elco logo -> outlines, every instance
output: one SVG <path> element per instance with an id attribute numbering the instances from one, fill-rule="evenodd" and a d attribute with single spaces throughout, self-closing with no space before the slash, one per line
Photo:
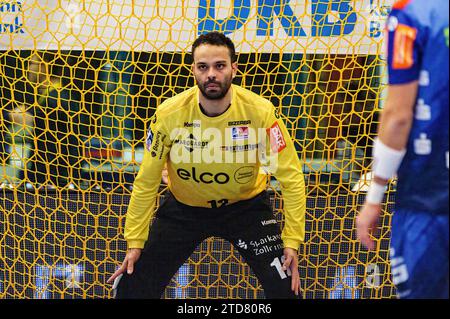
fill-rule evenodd
<path id="1" fill-rule="evenodd" d="M 189 180 L 191 179 L 197 183 L 201 183 L 210 184 L 216 182 L 214 183 L 221 184 L 225 184 L 229 182 L 230 178 L 226 173 L 220 172 L 216 174 L 211 173 L 209 172 L 205 172 L 197 174 L 195 167 L 192 167 L 192 171 L 190 173 L 188 170 L 182 169 L 181 168 L 177 170 L 177 174 L 181 179 L 185 180 Z"/>

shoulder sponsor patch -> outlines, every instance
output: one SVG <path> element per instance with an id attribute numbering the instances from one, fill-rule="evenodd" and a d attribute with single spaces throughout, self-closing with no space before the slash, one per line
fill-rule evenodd
<path id="1" fill-rule="evenodd" d="M 151 126 L 150 126 L 147 134 L 146 141 L 146 148 L 149 152 L 150 151 L 153 140 L 153 137 L 154 135 L 151 129 Z M 151 120 L 151 124 L 155 124 L 157 120 L 157 116 L 156 113 L 152 116 Z"/>
<path id="2" fill-rule="evenodd" d="M 398 24 L 398 25 L 395 31 L 394 39 L 392 65 L 392 69 L 407 69 L 412 67 L 414 63 L 414 58 L 413 54 L 414 50 L 414 42 L 416 38 L 417 33 L 417 29 L 403 24 Z"/>
<path id="3" fill-rule="evenodd" d="M 149 128 L 148 133 L 146 139 L 146 148 L 149 152 L 151 150 L 151 146 L 153 141 L 153 133 L 151 129 L 152 128 Z"/>
<path id="4" fill-rule="evenodd" d="M 410 0 L 397 0 L 393 5 L 393 9 L 403 9 L 412 1 Z"/>
<path id="5" fill-rule="evenodd" d="M 267 129 L 267 133 L 269 136 L 271 148 L 273 152 L 277 153 L 281 151 L 286 147 L 286 143 L 282 132 L 280 127 L 279 126 L 278 122 L 274 122 L 274 123 L 271 127 Z"/>

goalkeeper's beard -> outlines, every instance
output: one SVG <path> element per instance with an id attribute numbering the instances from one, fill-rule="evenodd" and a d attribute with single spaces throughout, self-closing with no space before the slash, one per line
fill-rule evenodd
<path id="1" fill-rule="evenodd" d="M 231 86 L 232 82 L 232 77 L 231 74 L 229 78 L 224 80 L 224 82 L 212 81 L 207 81 L 203 83 L 199 81 L 197 81 L 200 91 L 204 97 L 210 100 L 219 100 L 224 98 L 227 94 Z M 211 91 L 208 92 L 207 87 L 208 85 L 212 83 L 218 85 L 218 89 Z"/>

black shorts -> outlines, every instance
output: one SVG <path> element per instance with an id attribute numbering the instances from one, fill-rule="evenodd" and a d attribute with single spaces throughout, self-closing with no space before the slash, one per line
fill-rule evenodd
<path id="1" fill-rule="evenodd" d="M 231 242 L 251 268 L 263 287 L 266 298 L 298 298 L 291 289 L 291 277 L 281 270 L 283 251 L 280 226 L 275 220 L 267 193 L 263 192 L 254 198 L 218 208 L 203 208 L 187 206 L 177 201 L 171 196 L 159 207 L 149 233 L 149 238 L 138 261 L 135 265 L 133 275 L 124 274 L 117 285 L 116 298 L 160 298 L 173 276 L 194 251 L 201 242 L 209 237 L 220 237 Z"/>

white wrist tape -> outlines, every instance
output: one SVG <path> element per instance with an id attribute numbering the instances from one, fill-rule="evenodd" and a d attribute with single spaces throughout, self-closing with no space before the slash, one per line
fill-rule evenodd
<path id="1" fill-rule="evenodd" d="M 391 148 L 387 146 L 377 138 L 374 143 L 374 156 L 373 171 L 373 175 L 387 180 L 393 177 L 396 173 L 401 163 L 406 152 L 406 149 L 400 151 Z"/>
<path id="2" fill-rule="evenodd" d="M 373 181 L 372 181 L 366 196 L 366 202 L 372 204 L 380 204 L 384 198 L 384 194 L 386 190 L 386 186 L 385 185 L 381 185 Z"/>

